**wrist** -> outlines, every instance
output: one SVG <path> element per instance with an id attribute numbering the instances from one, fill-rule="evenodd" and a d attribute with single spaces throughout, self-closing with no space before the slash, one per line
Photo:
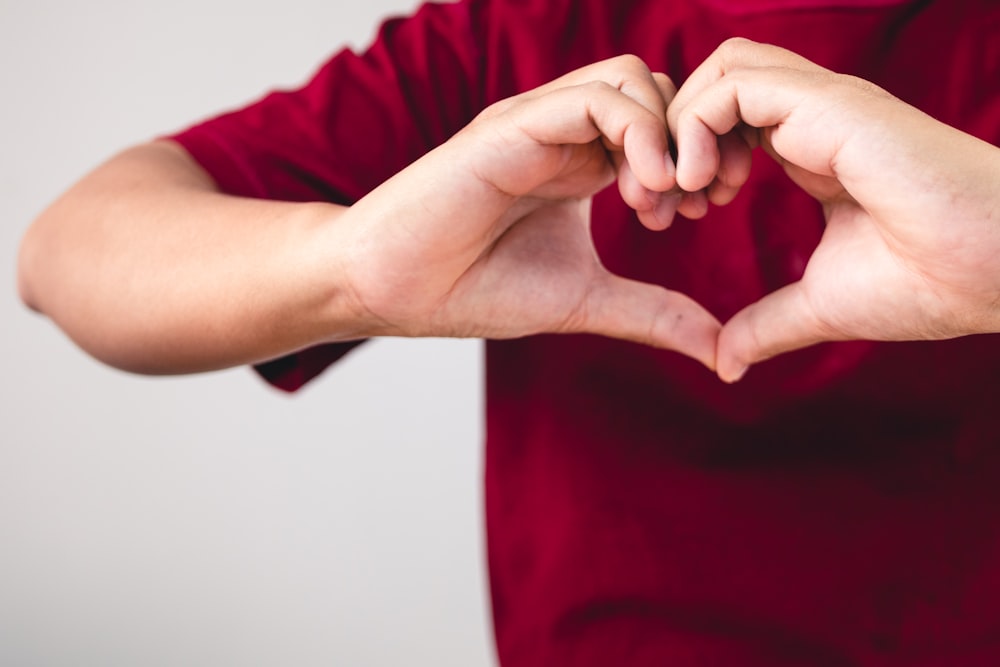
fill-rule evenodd
<path id="1" fill-rule="evenodd" d="M 347 207 L 318 202 L 301 205 L 299 228 L 303 237 L 297 241 L 296 257 L 290 263 L 296 267 L 291 272 L 300 281 L 299 293 L 304 302 L 299 303 L 299 313 L 305 315 L 301 320 L 306 345 L 359 339 L 381 334 L 380 320 L 366 307 L 359 281 L 357 259 L 364 249 L 355 214 Z"/>

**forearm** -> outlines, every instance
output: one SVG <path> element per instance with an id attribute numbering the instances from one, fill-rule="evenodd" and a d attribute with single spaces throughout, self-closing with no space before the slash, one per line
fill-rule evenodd
<path id="1" fill-rule="evenodd" d="M 318 342 L 356 338 L 356 312 L 338 256 L 338 219 L 345 208 L 322 204 L 295 204 L 237 198 L 218 193 L 211 179 L 179 147 L 162 142 L 138 147 L 119 155 L 83 179 L 40 216 L 25 235 L 19 258 L 19 286 L 24 303 L 50 317 L 87 352 L 111 365 L 140 373 L 173 373 L 209 370 L 259 361 Z"/>
<path id="2" fill-rule="evenodd" d="M 620 193 L 650 227 L 663 230 L 676 207 L 664 114 L 673 89 L 667 77 L 654 75 L 638 59 L 622 57 L 598 63 L 489 110 L 456 135 L 386 181 L 349 209 L 325 204 L 292 204 L 224 196 L 184 151 L 171 144 L 150 144 L 119 156 L 84 179 L 39 218 L 25 237 L 19 269 L 24 302 L 50 316 L 88 352 L 114 366 L 147 373 L 190 372 L 260 361 L 320 342 L 379 335 L 511 338 L 546 332 L 585 332 L 613 336 L 683 352 L 713 367 L 719 322 L 694 301 L 669 289 L 616 277 L 600 264 L 590 231 L 590 199 L 618 177 Z"/>

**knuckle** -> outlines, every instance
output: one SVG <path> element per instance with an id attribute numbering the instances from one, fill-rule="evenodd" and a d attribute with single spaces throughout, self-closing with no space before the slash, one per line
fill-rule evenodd
<path id="1" fill-rule="evenodd" d="M 738 63 L 746 60 L 750 51 L 756 46 L 756 43 L 748 39 L 741 37 L 732 37 L 721 43 L 716 52 L 722 63 Z"/>
<path id="2" fill-rule="evenodd" d="M 581 85 L 584 91 L 589 95 L 593 96 L 606 94 L 607 92 L 619 90 L 601 79 L 596 79 L 587 82 Z"/>
<path id="3" fill-rule="evenodd" d="M 645 62 L 637 55 L 629 53 L 620 55 L 613 59 L 617 65 L 625 69 L 635 71 L 648 71 L 648 68 Z"/>
<path id="4" fill-rule="evenodd" d="M 480 122 L 492 119 L 503 114 L 519 104 L 521 100 L 516 97 L 511 97 L 495 102 L 486 107 L 479 112 L 474 120 Z"/>
<path id="5" fill-rule="evenodd" d="M 676 87 L 673 81 L 669 76 L 664 73 L 660 72 L 656 72 L 652 74 L 654 80 L 658 85 L 662 86 L 666 86 L 672 88 L 676 88 Z"/>
<path id="6" fill-rule="evenodd" d="M 738 53 L 750 48 L 754 45 L 754 42 L 744 37 L 732 37 L 725 40 L 719 47 L 720 51 L 727 52 L 727 53 L 732 52 Z"/>
<path id="7" fill-rule="evenodd" d="M 649 82 L 652 78 L 652 73 L 645 61 L 635 54 L 623 54 L 615 58 L 615 67 L 620 79 L 619 87 L 626 85 L 634 84 L 637 82 Z"/>

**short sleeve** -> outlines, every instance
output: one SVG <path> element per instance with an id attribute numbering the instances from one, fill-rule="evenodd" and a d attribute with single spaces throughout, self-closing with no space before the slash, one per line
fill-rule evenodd
<path id="1" fill-rule="evenodd" d="M 373 45 L 363 54 L 342 50 L 318 70 L 311 80 L 299 89 L 272 92 L 250 106 L 212 118 L 169 137 L 183 146 L 227 194 L 295 202 L 320 201 L 349 205 L 465 126 L 483 106 L 480 1 L 423 5 L 412 17 L 384 22 Z M 255 367 L 272 385 L 293 392 L 358 343 L 321 345 Z"/>

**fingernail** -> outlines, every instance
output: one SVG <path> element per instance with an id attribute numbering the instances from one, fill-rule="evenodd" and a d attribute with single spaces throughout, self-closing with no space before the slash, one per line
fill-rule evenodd
<path id="1" fill-rule="evenodd" d="M 655 218 L 660 222 L 664 229 L 670 226 L 676 213 L 677 208 L 681 200 L 682 194 L 662 194 L 655 208 L 654 213 Z"/>

